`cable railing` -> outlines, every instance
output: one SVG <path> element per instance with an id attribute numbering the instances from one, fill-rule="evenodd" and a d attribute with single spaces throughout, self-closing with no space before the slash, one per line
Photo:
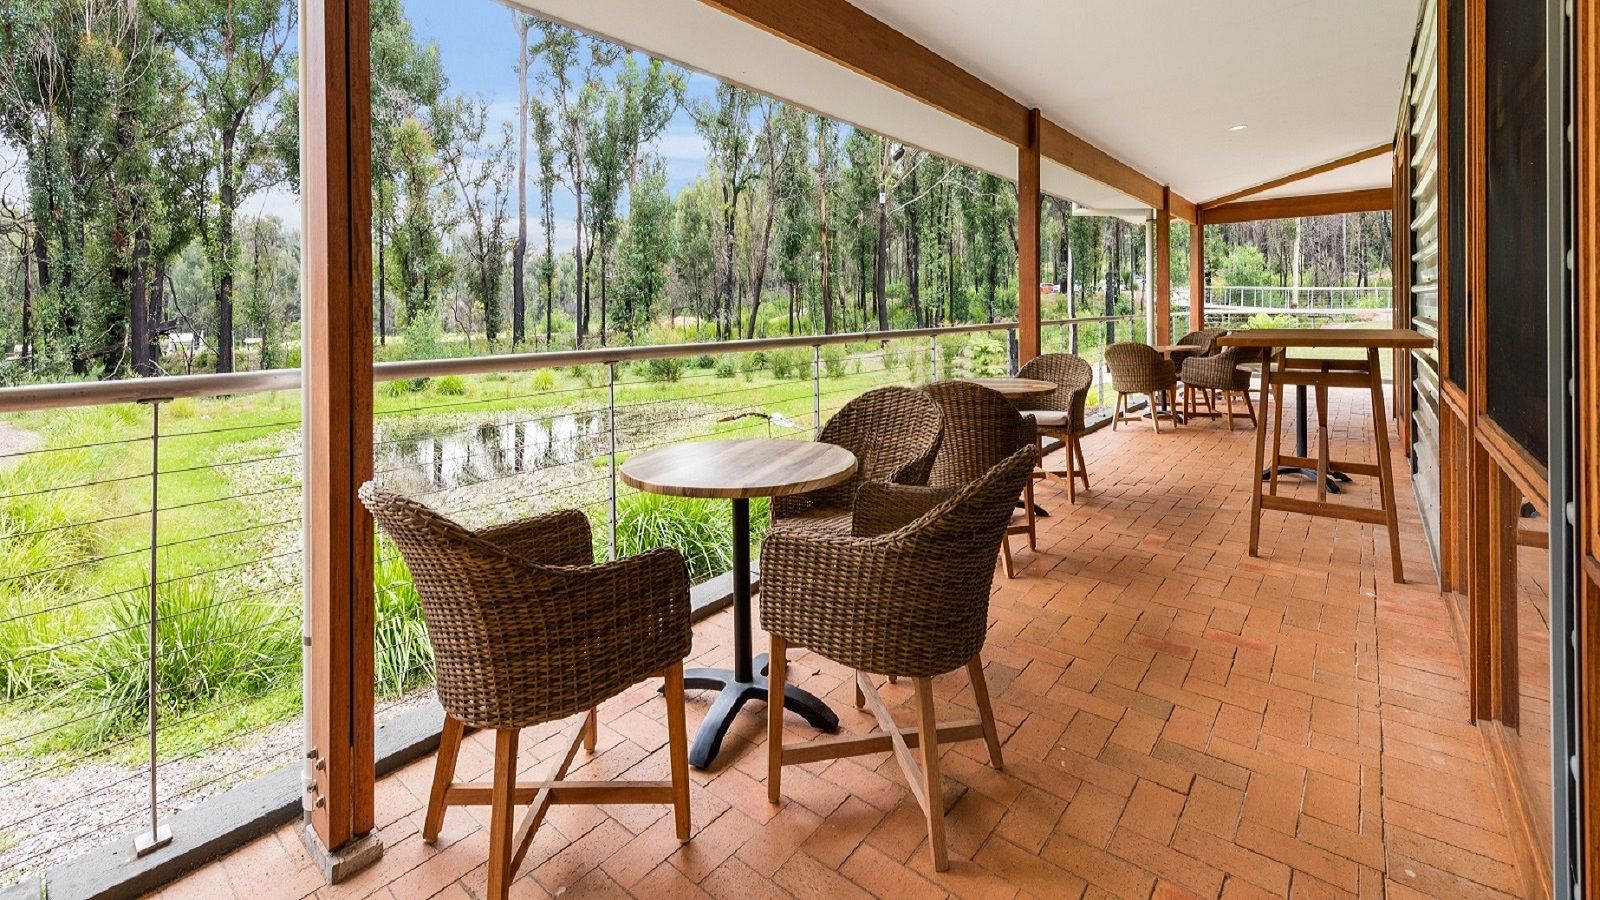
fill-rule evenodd
<path id="1" fill-rule="evenodd" d="M 302 755 L 301 373 L 293 370 L 0 388 L 0 744 L 0 835 L 0 886 L 63 862 L 115 837 L 151 854 L 170 840 L 173 815 L 254 776 L 295 764 Z M 616 467 L 630 454 L 683 440 L 758 435 L 807 440 L 847 400 L 873 387 L 1016 372 L 1016 324 L 998 323 L 884 332 L 538 353 L 375 364 L 374 477 L 476 528 L 571 506 L 589 514 L 601 560 L 660 545 L 679 546 L 699 579 L 719 574 L 729 566 L 727 506 L 642 494 L 620 485 Z M 380 721 L 431 701 L 432 660 L 410 576 L 394 549 L 381 540 L 375 554 L 376 686 Z M 1102 358 L 1107 343 L 1143 338 L 1143 320 L 1130 316 L 1049 321 L 1042 331 L 1045 352 L 1076 351 L 1097 368 L 1088 413 L 1102 417 L 1110 406 Z"/>

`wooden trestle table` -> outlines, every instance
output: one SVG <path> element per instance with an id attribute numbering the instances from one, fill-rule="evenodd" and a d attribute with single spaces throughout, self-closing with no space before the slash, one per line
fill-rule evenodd
<path id="1" fill-rule="evenodd" d="M 1404 582 L 1379 350 L 1426 348 L 1434 342 L 1413 329 L 1354 329 L 1322 328 L 1318 329 L 1260 329 L 1231 332 L 1217 339 L 1219 345 L 1265 349 L 1268 359 L 1262 370 L 1251 505 L 1250 555 L 1258 557 L 1262 509 L 1270 509 L 1382 525 L 1387 528 L 1394 581 Z M 1376 457 L 1374 462 L 1332 460 L 1329 453 L 1328 390 L 1335 386 L 1369 390 Z M 1282 453 L 1281 443 L 1283 385 L 1308 386 L 1315 390 L 1319 415 L 1318 452 L 1315 458 Z M 1378 508 L 1327 502 L 1327 478 L 1330 468 L 1377 477 L 1379 485 Z M 1316 501 L 1277 495 L 1279 466 L 1315 467 L 1318 476 Z M 1292 358 L 1289 350 L 1364 350 L 1365 359 Z M 1266 456 L 1269 396 L 1271 400 L 1273 444 L 1271 461 Z M 1269 473 L 1265 493 L 1261 473 L 1265 468 Z"/>

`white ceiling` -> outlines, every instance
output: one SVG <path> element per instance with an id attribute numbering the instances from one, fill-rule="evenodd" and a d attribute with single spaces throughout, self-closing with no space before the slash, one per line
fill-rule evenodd
<path id="1" fill-rule="evenodd" d="M 1148 3 L 1102 0 L 849 0 L 926 46 L 1186 197 L 1200 202 L 1383 143 L 1392 136 L 1415 13 L 1415 0 L 1166 0 L 1158 13 Z M 1014 180 L 1017 151 L 1003 140 L 696 0 L 501 0 L 609 39 Z M 1129 210 L 1143 206 L 1139 200 L 1047 160 L 1040 179 L 1043 191 L 1096 209 Z M 1380 166 L 1361 164 L 1323 176 L 1347 189 L 1388 185 L 1387 161 Z M 1309 180 L 1278 192 L 1306 193 Z M 1227 130 L 1242 121 L 1251 127 L 1237 133 Z"/>
<path id="2" fill-rule="evenodd" d="M 1356 190 L 1378 187 L 1388 187 L 1391 183 L 1393 159 L 1392 154 L 1385 153 L 1373 158 L 1357 162 L 1272 189 L 1249 195 L 1240 200 L 1256 200 Z"/>
<path id="3" fill-rule="evenodd" d="M 1417 0 L 1169 0 L 849 0 L 856 5 L 1015 98 L 1191 200 L 1204 201 L 1387 142 L 1392 138 L 1417 10 Z M 1375 187 L 1389 184 L 1387 167 L 1378 181 L 1353 186 Z M 1235 133 L 1228 128 L 1242 122 L 1250 127 Z"/>

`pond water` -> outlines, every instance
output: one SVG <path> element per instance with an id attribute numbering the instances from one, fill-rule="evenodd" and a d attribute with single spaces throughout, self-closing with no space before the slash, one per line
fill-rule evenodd
<path id="1" fill-rule="evenodd" d="M 392 483 L 432 490 L 446 490 L 579 462 L 601 456 L 609 451 L 606 416 L 601 413 L 570 413 L 552 416 L 502 422 L 489 421 L 437 433 L 385 440 L 379 446 L 375 466 Z M 626 427 L 619 410 L 619 431 Z"/>

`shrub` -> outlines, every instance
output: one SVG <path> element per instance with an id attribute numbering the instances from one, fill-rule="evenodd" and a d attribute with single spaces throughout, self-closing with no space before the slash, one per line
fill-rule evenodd
<path id="1" fill-rule="evenodd" d="M 797 347 L 772 351 L 767 358 L 773 377 L 778 380 L 786 380 L 805 376 L 808 362 L 808 354 Z"/>
<path id="2" fill-rule="evenodd" d="M 623 495 L 618 501 L 617 546 L 619 555 L 624 557 L 659 547 L 672 547 L 684 554 L 692 582 L 701 581 L 731 569 L 732 553 L 728 537 L 731 532 L 731 514 L 729 504 L 717 501 L 672 497 L 644 492 Z"/>
<path id="3" fill-rule="evenodd" d="M 649 380 L 659 383 L 674 383 L 680 380 L 686 368 L 686 362 L 681 358 L 651 358 L 644 363 L 645 373 Z"/>
<path id="4" fill-rule="evenodd" d="M 535 372 L 532 378 L 532 388 L 536 391 L 545 391 L 552 390 L 555 386 L 555 380 L 553 372 L 548 369 L 542 369 Z"/>
<path id="5" fill-rule="evenodd" d="M 724 355 L 717 363 L 715 367 L 715 374 L 717 378 L 730 379 L 737 375 L 736 361 Z"/>
<path id="6" fill-rule="evenodd" d="M 829 345 L 822 348 L 822 359 L 824 371 L 827 377 L 831 379 L 842 378 L 846 372 L 846 365 L 847 353 L 845 348 L 839 345 Z"/>
<path id="7" fill-rule="evenodd" d="M 971 342 L 971 370 L 973 375 L 979 377 L 1004 376 L 1008 371 L 1008 352 L 1004 338 L 995 333 L 986 333 L 978 334 Z"/>
<path id="8" fill-rule="evenodd" d="M 383 390 L 387 396 L 399 398 L 422 392 L 428 387 L 429 378 L 423 378 L 395 380 L 385 383 Z"/>
<path id="9" fill-rule="evenodd" d="M 885 371 L 892 371 L 900 367 L 901 363 L 901 353 L 891 342 L 885 341 L 882 345 L 881 356 Z"/>
<path id="10" fill-rule="evenodd" d="M 711 369 L 717 365 L 717 358 L 710 354 L 701 354 L 695 361 L 695 367 L 699 369 Z"/>
<path id="11" fill-rule="evenodd" d="M 943 377 L 952 378 L 957 376 L 956 367 L 966 348 L 968 340 L 967 335 L 946 335 L 939 338 L 938 343 L 941 361 L 941 370 Z"/>
<path id="12" fill-rule="evenodd" d="M 394 546 L 385 539 L 379 541 L 374 585 L 375 617 L 374 677 L 377 693 L 386 696 L 400 695 L 412 687 L 432 680 L 434 669 L 432 648 L 427 636 L 420 602 L 407 567 Z"/>
<path id="13" fill-rule="evenodd" d="M 302 364 L 302 355 L 300 347 L 293 347 L 286 352 L 283 361 L 283 368 L 300 368 Z"/>
<path id="14" fill-rule="evenodd" d="M 466 384 L 463 378 L 453 375 L 447 375 L 436 379 L 433 385 L 434 392 L 442 396 L 464 396 L 467 392 Z"/>
<path id="15" fill-rule="evenodd" d="M 741 371 L 748 374 L 763 370 L 768 367 L 768 355 L 763 351 L 755 351 L 740 355 L 739 366 Z"/>

